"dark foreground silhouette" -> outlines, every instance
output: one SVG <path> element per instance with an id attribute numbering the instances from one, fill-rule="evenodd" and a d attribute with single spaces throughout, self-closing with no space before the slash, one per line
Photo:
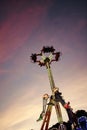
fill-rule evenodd
<path id="1" fill-rule="evenodd" d="M 75 113 L 77 119 L 77 123 L 78 123 L 76 128 L 72 129 L 72 125 L 69 121 L 67 122 L 63 122 L 62 124 L 58 123 L 57 123 L 48 129 L 51 130 L 87 130 L 87 112 L 84 110 L 77 110 Z"/>
<path id="2" fill-rule="evenodd" d="M 71 125 L 71 123 L 69 122 L 64 122 L 61 124 L 57 123 L 50 128 L 48 129 L 51 130 L 72 130 Z"/>

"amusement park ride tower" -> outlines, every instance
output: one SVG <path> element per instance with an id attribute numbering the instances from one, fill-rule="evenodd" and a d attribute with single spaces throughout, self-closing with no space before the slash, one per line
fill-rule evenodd
<path id="1" fill-rule="evenodd" d="M 51 69 L 51 66 L 50 66 L 53 61 L 59 61 L 59 60 L 61 53 L 59 52 L 55 52 L 55 48 L 54 50 L 53 46 L 49 47 L 43 47 L 40 53 L 38 54 L 32 54 L 31 57 L 32 61 L 35 63 L 37 62 L 42 68 L 42 66 L 46 66 L 46 67 L 48 74 L 49 79 L 52 93 L 52 95 L 50 96 L 47 94 L 46 93 L 43 97 L 43 110 L 41 114 L 40 115 L 39 119 L 37 121 L 41 119 L 43 119 L 42 125 L 40 129 L 41 130 L 48 130 L 50 119 L 53 105 L 55 108 L 58 121 L 61 125 L 61 130 L 62 130 L 63 126 L 62 127 L 63 121 L 63 120 L 61 108 L 59 103 L 63 104 L 62 105 L 66 110 L 69 120 L 69 121 L 72 125 L 72 129 L 74 129 L 75 128 L 77 124 L 77 119 L 76 121 L 75 115 L 72 110 L 70 106 L 70 105 L 69 101 L 67 104 L 65 101 L 62 97 L 61 94 L 63 93 L 59 92 L 59 88 L 56 87 L 54 81 Z M 36 59 L 38 58 L 36 57 L 41 56 L 41 60 Z M 48 97 L 49 99 L 49 103 L 47 103 Z"/>

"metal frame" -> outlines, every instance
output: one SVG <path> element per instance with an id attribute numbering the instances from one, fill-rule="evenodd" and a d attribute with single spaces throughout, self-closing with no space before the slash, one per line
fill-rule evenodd
<path id="1" fill-rule="evenodd" d="M 55 52 L 55 48 L 54 50 L 53 46 L 49 47 L 48 46 L 46 47 L 44 46 L 39 54 L 33 54 L 32 53 L 31 58 L 34 63 L 38 63 L 38 66 L 39 64 L 42 68 L 42 66 L 46 66 L 46 67 L 48 74 L 50 84 L 52 93 L 50 100 L 48 104 L 48 106 L 46 110 L 45 110 L 43 122 L 40 130 L 48 130 L 50 120 L 52 108 L 53 104 L 54 104 L 56 112 L 57 118 L 59 123 L 62 123 L 63 121 L 62 113 L 61 110 L 59 102 L 61 103 L 64 108 L 65 108 L 69 118 L 69 120 L 73 126 L 76 126 L 77 122 L 76 122 L 74 114 L 70 106 L 70 105 L 69 101 L 67 104 L 65 101 L 62 97 L 60 91 L 59 93 L 59 88 L 56 87 L 54 81 L 51 69 L 51 66 L 50 66 L 53 61 L 59 61 L 61 53 L 59 52 Z M 36 57 L 41 56 L 41 60 L 36 59 L 38 58 Z M 47 57 L 46 54 L 49 54 Z"/>

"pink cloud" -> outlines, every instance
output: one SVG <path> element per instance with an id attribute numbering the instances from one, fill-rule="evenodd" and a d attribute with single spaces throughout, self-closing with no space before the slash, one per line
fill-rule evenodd
<path id="1" fill-rule="evenodd" d="M 14 10 L 13 14 L 9 15 L 8 19 L 3 23 L 1 28 L 0 31 L 0 62 L 3 63 L 3 62 L 8 60 L 9 59 L 14 55 L 16 51 L 19 47 L 23 46 L 30 37 L 33 31 L 38 27 L 39 27 L 40 23 L 42 19 L 42 16 L 44 16 L 46 10 L 46 6 L 39 6 L 41 5 L 35 6 L 34 4 L 34 7 L 28 8 L 27 8 L 23 11 L 19 12 L 21 13 L 16 13 Z"/>

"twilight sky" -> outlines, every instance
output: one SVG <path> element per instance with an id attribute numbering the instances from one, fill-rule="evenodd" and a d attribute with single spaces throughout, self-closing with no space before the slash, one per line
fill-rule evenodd
<path id="1" fill-rule="evenodd" d="M 57 51 L 61 51 L 62 55 L 59 62 L 55 62 L 51 65 L 56 86 L 59 87 L 66 102 L 70 101 L 74 112 L 79 109 L 87 110 L 87 4 L 86 0 L 68 0 L 70 1 L 58 0 L 5 0 L 0 0 L 0 124 L 0 129 L 3 130 L 31 130 L 29 129 L 39 130 L 42 122 L 37 123 L 36 121 L 39 115 L 42 110 L 42 97 L 44 93 L 48 93 L 50 95 L 51 93 L 49 81 L 45 67 L 40 67 L 36 64 L 33 64 L 30 59 L 31 53 L 39 53 L 43 46 L 52 46 L 52 44 Z M 57 122 L 55 111 L 53 108 L 50 125 L 52 125 Z M 63 117 L 66 122 L 67 116 L 63 108 L 61 107 L 63 113 Z"/>

